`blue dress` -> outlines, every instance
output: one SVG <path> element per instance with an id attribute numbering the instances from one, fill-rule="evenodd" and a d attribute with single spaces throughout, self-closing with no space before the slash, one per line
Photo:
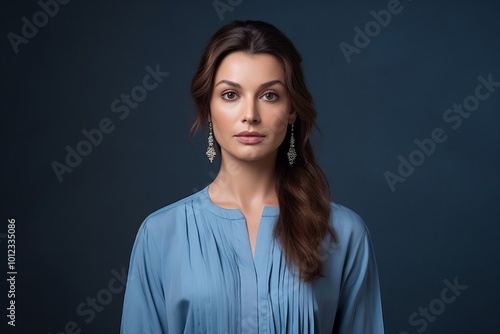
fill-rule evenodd
<path id="1" fill-rule="evenodd" d="M 269 333 L 328 333 L 355 334 L 384 333 L 378 274 L 368 230 L 361 218 L 347 207 L 331 202 L 331 222 L 339 240 L 337 246 L 323 247 L 324 277 L 304 283 L 286 266 L 283 253 L 277 241 L 271 235 L 279 213 L 279 207 L 264 206 L 257 236 L 254 256 L 252 256 L 245 218 L 240 210 L 220 207 L 210 200 L 207 186 L 198 192 L 158 210 L 147 217 L 140 227 L 132 250 L 122 315 L 121 334 L 170 333 L 206 334 Z"/>

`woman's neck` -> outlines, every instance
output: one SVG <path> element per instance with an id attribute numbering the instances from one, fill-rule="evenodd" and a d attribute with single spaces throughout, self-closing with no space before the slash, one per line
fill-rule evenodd
<path id="1" fill-rule="evenodd" d="M 212 200 L 217 204 L 224 207 L 232 208 L 236 207 L 241 208 L 247 208 L 258 207 L 263 205 L 274 206 L 278 206 L 278 201 L 276 191 L 276 180 L 275 169 L 276 157 L 269 157 L 271 158 L 251 162 L 229 159 L 223 159 L 221 163 L 221 167 L 218 174 L 209 188 L 209 193 Z"/>

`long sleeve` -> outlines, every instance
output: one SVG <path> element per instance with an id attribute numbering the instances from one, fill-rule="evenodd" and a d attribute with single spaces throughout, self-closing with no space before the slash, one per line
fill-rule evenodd
<path id="1" fill-rule="evenodd" d="M 345 266 L 344 280 L 339 301 L 339 308 L 337 314 L 333 334 L 349 334 L 353 333 L 366 334 L 383 334 L 384 330 L 381 301 L 378 273 L 369 233 L 366 228 L 361 237 L 353 248 L 353 252 L 348 257 Z"/>
<path id="2" fill-rule="evenodd" d="M 128 277 L 124 299 L 124 304 L 122 313 L 121 334 L 143 334 L 150 333 L 159 334 L 167 332 L 166 315 L 165 303 L 161 277 L 161 257 L 154 233 L 148 230 L 147 219 L 141 226 L 136 237 L 131 254 Z"/>

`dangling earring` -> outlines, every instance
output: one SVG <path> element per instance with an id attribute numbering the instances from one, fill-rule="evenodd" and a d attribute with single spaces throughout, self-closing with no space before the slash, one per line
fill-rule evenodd
<path id="1" fill-rule="evenodd" d="M 294 125 L 292 122 L 291 126 L 290 145 L 290 146 L 289 150 L 287 154 L 290 166 L 292 166 L 297 156 L 296 151 L 294 145 L 295 141 L 294 136 L 293 130 L 294 132 Z"/>
<path id="2" fill-rule="evenodd" d="M 214 148 L 213 141 L 212 124 L 209 120 L 209 130 L 208 143 L 208 147 L 206 153 L 206 155 L 212 164 L 214 158 L 216 154 L 216 152 Z"/>

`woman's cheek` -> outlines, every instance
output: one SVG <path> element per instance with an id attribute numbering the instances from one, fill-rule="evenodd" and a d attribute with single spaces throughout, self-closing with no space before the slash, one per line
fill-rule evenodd
<path id="1" fill-rule="evenodd" d="M 277 111 L 270 114 L 270 118 L 268 122 L 268 128 L 269 126 L 271 132 L 276 133 L 277 133 L 285 131 L 288 124 L 288 119 L 286 111 L 280 110 Z"/>

